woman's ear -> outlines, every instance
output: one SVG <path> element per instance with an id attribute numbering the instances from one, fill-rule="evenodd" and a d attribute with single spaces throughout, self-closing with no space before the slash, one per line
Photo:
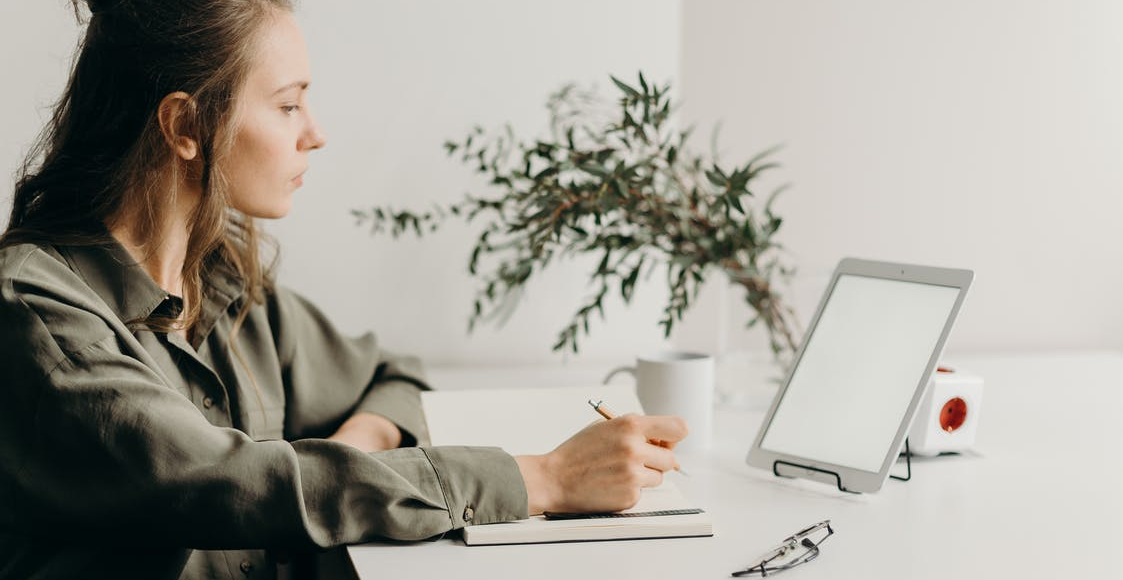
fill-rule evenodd
<path id="1" fill-rule="evenodd" d="M 199 147 L 196 135 L 194 134 L 192 121 L 194 116 L 195 101 L 187 92 L 177 91 L 167 95 L 161 100 L 158 110 L 158 119 L 162 133 L 166 142 L 173 150 L 178 157 L 185 161 L 195 160 L 199 153 Z"/>

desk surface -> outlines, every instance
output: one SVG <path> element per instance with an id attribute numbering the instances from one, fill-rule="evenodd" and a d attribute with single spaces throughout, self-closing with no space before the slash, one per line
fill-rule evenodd
<path id="1" fill-rule="evenodd" d="M 747 409 L 718 409 L 714 450 L 703 455 L 680 457 L 691 477 L 672 475 L 686 494 L 714 514 L 715 537 L 562 544 L 468 547 L 453 539 L 413 544 L 367 544 L 347 550 L 359 578 L 606 578 L 725 578 L 793 531 L 830 517 L 836 530 L 816 561 L 784 574 L 783 578 L 937 578 L 1044 577 L 1095 578 L 1120 577 L 1115 555 L 1123 544 L 1123 470 L 1119 467 L 1123 436 L 1123 355 L 1099 352 L 1024 356 L 957 357 L 954 362 L 985 377 L 984 407 L 974 455 L 914 460 L 911 482 L 888 481 L 878 494 L 846 495 L 824 484 L 779 478 L 744 464 L 744 457 L 763 416 L 763 404 Z M 488 376 L 458 371 L 433 372 L 434 383 L 479 380 Z M 489 375 L 500 382 L 511 377 L 497 371 Z"/>

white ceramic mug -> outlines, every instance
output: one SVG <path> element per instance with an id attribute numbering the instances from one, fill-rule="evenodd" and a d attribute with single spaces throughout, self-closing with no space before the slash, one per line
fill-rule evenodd
<path id="1" fill-rule="evenodd" d="M 712 444 L 714 390 L 715 386 L 715 360 L 711 355 L 677 351 L 671 351 L 638 356 L 634 367 L 627 366 L 613 369 L 604 380 L 605 385 L 618 373 L 624 372 L 634 375 L 637 395 L 646 413 L 652 415 L 678 415 L 686 420 L 690 434 L 675 448 L 682 451 L 707 450 Z"/>

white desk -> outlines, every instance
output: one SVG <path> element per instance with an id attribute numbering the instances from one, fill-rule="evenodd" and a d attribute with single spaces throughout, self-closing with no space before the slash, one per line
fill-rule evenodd
<path id="1" fill-rule="evenodd" d="M 562 579 L 591 578 L 693 579 L 723 578 L 801 527 L 830 517 L 836 530 L 817 560 L 783 574 L 781 578 L 1120 578 L 1123 573 L 1117 554 L 1123 547 L 1123 384 L 1123 356 L 1117 353 L 1096 352 L 1023 356 L 957 357 L 956 363 L 983 376 L 986 381 L 977 455 L 914 460 L 911 482 L 888 481 L 878 494 L 851 495 L 817 482 L 776 478 L 771 473 L 746 466 L 743 459 L 763 416 L 763 409 L 718 410 L 715 450 L 704 456 L 680 457 L 691 477 L 673 476 L 686 494 L 713 513 L 716 536 L 702 538 L 510 546 L 468 547 L 456 540 L 411 544 L 370 544 L 348 548 L 354 568 L 360 578 Z M 505 384 L 532 375 L 538 385 L 600 379 L 602 368 L 549 379 L 523 371 L 480 373 L 449 371 L 431 373 L 435 384 Z"/>

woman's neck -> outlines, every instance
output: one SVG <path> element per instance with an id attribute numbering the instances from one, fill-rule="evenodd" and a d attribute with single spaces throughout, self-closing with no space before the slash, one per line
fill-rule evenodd
<path id="1" fill-rule="evenodd" d="M 183 278 L 183 267 L 187 256 L 190 233 L 188 226 L 190 216 L 201 196 L 197 184 L 181 181 L 176 189 L 176 194 L 172 198 L 175 202 L 163 217 L 158 230 L 151 239 L 142 239 L 136 230 L 136 220 L 126 219 L 119 224 L 110 228 L 110 233 L 133 257 L 162 289 L 176 296 L 184 298 Z"/>
<path id="2" fill-rule="evenodd" d="M 138 239 L 133 230 L 127 226 L 110 229 L 110 233 L 132 256 L 162 289 L 176 296 L 183 297 L 183 280 L 182 273 L 187 251 L 189 233 L 185 223 L 182 227 L 166 227 L 157 238 L 158 243 L 154 246 Z"/>

